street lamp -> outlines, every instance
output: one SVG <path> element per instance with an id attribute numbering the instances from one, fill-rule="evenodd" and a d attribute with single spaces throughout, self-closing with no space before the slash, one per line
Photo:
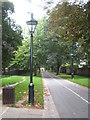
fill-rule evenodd
<path id="1" fill-rule="evenodd" d="M 30 50 L 31 54 L 31 63 L 30 68 L 31 66 L 30 70 L 31 68 L 30 74 L 30 78 L 29 91 L 29 95 L 28 102 L 32 104 L 33 106 L 34 104 L 34 90 L 33 77 L 33 34 L 35 30 L 37 25 L 37 21 L 33 18 L 33 13 L 31 13 L 31 20 L 26 22 L 26 23 L 28 26 L 29 30 L 31 34 L 31 52 Z"/>
<path id="2" fill-rule="evenodd" d="M 72 62 L 71 64 L 72 68 L 71 72 L 72 76 L 72 81 L 74 78 L 73 67 L 73 54 L 71 54 Z"/>
<path id="3" fill-rule="evenodd" d="M 72 71 L 71 69 L 72 81 L 74 79 L 74 75 L 73 66 L 73 40 L 72 42 L 72 53 L 70 54 L 71 56 L 72 61 L 71 62 L 71 67 Z M 69 33 L 69 31 L 66 31 L 66 35 L 70 34 Z"/>
<path id="4" fill-rule="evenodd" d="M 72 52 L 71 56 L 72 60 L 71 67 L 72 65 L 72 81 L 74 79 L 74 75 L 73 66 L 73 40 L 72 43 Z"/>

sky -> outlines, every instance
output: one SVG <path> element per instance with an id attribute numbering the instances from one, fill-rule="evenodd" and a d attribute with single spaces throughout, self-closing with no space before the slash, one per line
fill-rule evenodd
<path id="1" fill-rule="evenodd" d="M 29 20 L 31 15 L 29 14 L 32 12 L 34 16 L 34 17 L 36 20 L 40 19 L 45 15 L 45 11 L 43 9 L 43 2 L 40 0 L 8 0 L 14 3 L 15 11 L 15 12 L 11 17 L 15 20 L 17 24 L 21 25 L 23 28 L 26 24 L 26 21 Z"/>
<path id="2" fill-rule="evenodd" d="M 27 19 L 28 20 L 30 16 L 30 12 L 33 12 L 35 20 L 36 19 L 37 20 L 41 18 L 45 15 L 45 11 L 43 9 L 44 4 L 43 0 L 8 0 L 14 3 L 15 8 L 15 12 L 12 16 L 12 18 L 14 18 L 15 19 L 17 24 L 21 25 L 23 28 L 26 24 Z M 60 0 L 54 0 L 54 4 L 59 3 L 57 2 L 62 1 Z M 70 1 L 76 1 L 74 0 L 68 0 Z M 63 1 L 67 1 L 67 0 L 61 0 Z M 89 1 L 87 0 L 82 0 L 85 1 Z"/>
<path id="3" fill-rule="evenodd" d="M 16 22 L 18 24 L 24 29 L 26 25 L 26 21 L 29 20 L 30 20 L 31 15 L 29 14 L 32 12 L 34 16 L 35 19 L 37 20 L 42 18 L 45 14 L 45 10 L 43 10 L 44 3 L 43 0 L 8 0 L 12 2 L 13 2 L 15 8 L 15 12 L 12 16 L 12 17 Z M 58 3 L 60 1 L 62 1 L 60 0 L 54 0 L 54 5 Z M 70 1 L 76 1 L 74 0 L 68 0 Z M 68 1 L 66 0 L 62 0 L 63 1 Z M 88 0 L 84 0 L 82 1 L 86 1 Z"/>
<path id="4" fill-rule="evenodd" d="M 44 0 L 10 0 L 8 1 L 13 2 L 15 11 L 15 13 L 13 13 L 10 17 L 16 21 L 16 24 L 20 25 L 22 28 L 23 32 L 23 36 L 27 36 L 28 30 L 28 26 L 26 25 L 26 21 L 30 20 L 31 14 L 32 13 L 33 13 L 33 17 L 38 21 L 38 19 L 40 19 L 46 15 L 46 11 L 44 10 L 43 9 L 43 8 L 45 4 L 43 1 Z M 59 2 L 57 1 L 61 1 L 59 0 L 54 0 L 55 4 Z"/>

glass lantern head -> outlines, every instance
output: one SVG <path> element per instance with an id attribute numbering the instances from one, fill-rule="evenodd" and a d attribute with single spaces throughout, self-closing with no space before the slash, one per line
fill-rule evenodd
<path id="1" fill-rule="evenodd" d="M 26 22 L 28 26 L 30 32 L 33 33 L 34 33 L 35 30 L 37 25 L 37 21 L 33 18 L 33 12 L 31 15 L 31 20 Z"/>

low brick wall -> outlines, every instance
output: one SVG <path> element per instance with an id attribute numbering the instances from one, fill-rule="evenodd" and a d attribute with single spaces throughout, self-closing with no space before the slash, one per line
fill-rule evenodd
<path id="1" fill-rule="evenodd" d="M 66 72 L 67 74 L 71 74 L 71 69 L 70 68 L 66 68 Z"/>
<path id="2" fill-rule="evenodd" d="M 25 74 L 30 73 L 30 70 L 11 70 L 6 72 L 5 71 L 5 75 L 27 75 Z M 3 74 L 4 74 L 4 73 L 3 72 Z"/>
<path id="3" fill-rule="evenodd" d="M 86 67 L 82 68 L 78 68 L 74 70 L 74 74 L 77 75 L 90 77 L 90 68 L 84 68 Z M 71 74 L 71 69 L 68 67 L 62 67 L 61 69 L 61 73 Z"/>
<path id="4" fill-rule="evenodd" d="M 76 72 L 77 75 L 90 77 L 90 68 L 78 68 Z"/>
<path id="5" fill-rule="evenodd" d="M 62 73 L 66 73 L 66 67 L 62 67 L 60 71 Z"/>

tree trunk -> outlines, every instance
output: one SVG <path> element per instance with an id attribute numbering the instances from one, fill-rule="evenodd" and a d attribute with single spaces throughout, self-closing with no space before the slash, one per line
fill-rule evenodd
<path id="1" fill-rule="evenodd" d="M 51 72 L 53 72 L 54 68 L 55 67 L 51 66 Z"/>
<path id="2" fill-rule="evenodd" d="M 56 75 L 59 75 L 60 71 L 60 67 L 61 67 L 59 63 L 57 66 Z"/>
<path id="3" fill-rule="evenodd" d="M 38 75 L 37 74 L 37 69 L 35 65 L 34 70 L 34 76 Z"/>
<path id="4" fill-rule="evenodd" d="M 40 73 L 40 67 L 38 67 L 39 69 L 39 75 Z"/>
<path id="5" fill-rule="evenodd" d="M 5 68 L 3 68 L 4 76 L 6 73 Z"/>

